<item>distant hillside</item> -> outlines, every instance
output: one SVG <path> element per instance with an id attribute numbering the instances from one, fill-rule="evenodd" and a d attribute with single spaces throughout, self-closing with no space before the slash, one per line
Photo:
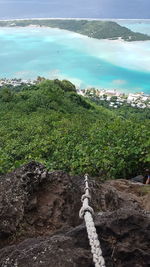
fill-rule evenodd
<path id="1" fill-rule="evenodd" d="M 120 38 L 126 41 L 139 41 L 150 40 L 150 36 L 140 33 L 136 33 L 132 31 L 125 27 L 121 26 L 115 22 L 109 21 L 99 21 L 77 20 L 70 20 L 52 19 L 46 20 L 42 19 L 44 20 L 24 20 L 4 21 L 0 21 L 0 26 L 12 26 L 10 27 L 18 26 L 26 26 L 33 25 L 46 26 L 50 27 L 63 29 L 79 33 L 85 35 L 89 37 L 100 39 L 112 39 L 114 40 Z"/>

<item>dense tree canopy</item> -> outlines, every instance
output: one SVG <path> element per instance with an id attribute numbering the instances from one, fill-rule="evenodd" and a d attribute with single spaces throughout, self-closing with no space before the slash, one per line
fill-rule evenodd
<path id="1" fill-rule="evenodd" d="M 73 84 L 66 80 L 62 81 L 56 80 L 53 81 L 43 80 L 39 84 L 32 86 L 27 86 L 23 85 L 18 88 L 9 88 L 5 87 L 0 89 L 0 173 L 4 173 L 13 169 L 31 160 L 36 160 L 43 163 L 51 170 L 59 169 L 78 174 L 88 172 L 92 175 L 100 176 L 105 179 L 110 178 L 128 178 L 140 173 L 148 166 L 150 159 L 149 151 L 150 145 L 150 138 L 149 129 L 150 123 L 146 112 L 141 115 L 140 111 L 133 112 L 133 109 L 125 107 L 120 110 L 113 110 L 106 108 L 78 95 Z"/>

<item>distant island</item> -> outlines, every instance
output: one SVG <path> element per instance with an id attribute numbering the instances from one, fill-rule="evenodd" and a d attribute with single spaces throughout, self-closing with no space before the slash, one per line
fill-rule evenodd
<path id="1" fill-rule="evenodd" d="M 17 19 L 19 20 L 10 20 L 0 21 L 0 27 L 12 27 L 21 26 L 19 27 L 33 26 L 57 28 L 67 30 L 88 36 L 89 37 L 99 39 L 106 39 L 115 40 L 119 39 L 130 42 L 135 41 L 143 41 L 150 40 L 150 36 L 149 35 L 131 31 L 131 30 L 125 27 L 121 26 L 117 23 L 112 21 L 86 20 L 68 19 L 29 19 L 22 20 Z"/>

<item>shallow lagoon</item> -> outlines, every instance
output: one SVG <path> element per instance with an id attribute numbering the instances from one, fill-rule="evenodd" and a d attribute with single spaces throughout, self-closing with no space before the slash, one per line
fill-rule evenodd
<path id="1" fill-rule="evenodd" d="M 118 23 L 122 26 L 124 26 L 130 29 L 135 32 L 139 32 L 150 35 L 150 20 L 148 19 L 138 20 L 140 19 L 133 20 L 132 18 L 131 20 L 129 19 L 126 20 L 122 19 L 120 20 L 116 20 L 117 24 Z"/>
<path id="2" fill-rule="evenodd" d="M 120 41 L 98 40 L 67 31 L 57 29 L 28 27 L 26 28 L 0 28 L 0 78 L 13 78 L 15 77 L 24 79 L 35 78 L 39 75 L 52 79 L 59 78 L 64 79 L 68 79 L 75 83 L 79 88 L 94 87 L 115 89 L 126 92 L 131 92 L 142 91 L 146 93 L 150 93 L 150 41 L 129 43 Z"/>

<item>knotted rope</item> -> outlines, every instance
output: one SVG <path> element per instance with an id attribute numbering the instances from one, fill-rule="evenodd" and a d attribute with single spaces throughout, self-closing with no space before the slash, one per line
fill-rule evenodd
<path id="1" fill-rule="evenodd" d="M 93 255 L 93 262 L 95 263 L 95 267 L 105 267 L 105 261 L 102 255 L 102 252 L 99 240 L 98 241 L 98 236 L 96 232 L 96 230 L 93 219 L 94 212 L 92 208 L 92 207 L 89 206 L 89 201 L 91 198 L 89 191 L 90 191 L 88 183 L 88 175 L 85 175 L 85 194 L 83 194 L 81 199 L 82 203 L 83 203 L 79 213 L 79 217 L 82 218 L 84 218 L 87 230 L 89 241 L 91 247 L 91 251 Z"/>

